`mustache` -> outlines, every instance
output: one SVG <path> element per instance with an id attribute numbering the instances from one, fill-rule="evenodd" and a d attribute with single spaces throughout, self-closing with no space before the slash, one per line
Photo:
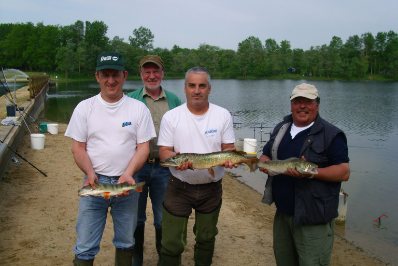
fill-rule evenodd
<path id="1" fill-rule="evenodd" d="M 299 110 L 295 113 L 302 113 L 309 114 L 309 111 L 307 110 Z"/>

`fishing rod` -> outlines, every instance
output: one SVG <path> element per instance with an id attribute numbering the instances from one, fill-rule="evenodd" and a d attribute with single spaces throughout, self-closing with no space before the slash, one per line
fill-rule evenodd
<path id="1" fill-rule="evenodd" d="M 4 143 L 1 139 L 0 142 L 6 145 L 7 147 L 8 148 L 15 154 L 28 163 L 42 174 L 46 177 L 47 177 L 47 175 L 36 167 L 21 155 L 10 147 L 9 147 L 7 143 Z"/>
<path id="2" fill-rule="evenodd" d="M 6 99 L 10 99 L 14 104 L 19 113 L 27 128 L 30 134 L 32 134 L 30 129 L 28 124 L 16 103 L 14 99 L 8 86 L 8 84 L 6 78 L 4 74 L 3 68 L 0 66 L 2 74 L 2 79 L 4 79 L 4 81 L 3 83 L 0 79 L 0 85 L 2 85 L 3 89 L 10 94 L 11 98 L 11 100 L 6 93 L 5 95 L 4 95 Z M 39 127 L 43 129 L 47 132 L 49 133 L 45 128 L 38 123 L 37 122 L 35 119 L 25 112 L 23 111 L 21 111 L 25 114 L 29 115 L 29 116 L 33 121 L 37 123 Z M 32 128 L 33 130 L 33 127 Z"/>

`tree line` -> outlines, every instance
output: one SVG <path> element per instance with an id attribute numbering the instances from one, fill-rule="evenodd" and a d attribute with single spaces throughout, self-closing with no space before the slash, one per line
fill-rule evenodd
<path id="1" fill-rule="evenodd" d="M 313 46 L 308 50 L 297 48 L 293 50 L 288 40 L 283 40 L 279 43 L 270 38 L 263 42 L 255 36 L 251 36 L 239 43 L 236 50 L 222 48 L 203 43 L 196 49 L 182 48 L 175 44 L 171 50 L 165 48 L 153 47 L 154 36 L 149 29 L 142 27 L 133 30 L 133 36 L 129 36 L 128 42 L 116 35 L 112 40 L 106 37 L 108 27 L 103 21 L 85 22 L 78 20 L 73 24 L 66 26 L 25 23 L 8 23 L 0 24 L 0 64 L 5 68 L 15 68 L 25 71 L 62 71 L 67 79 L 77 73 L 83 73 L 90 77 L 95 70 L 97 54 L 107 51 L 118 51 L 124 56 L 126 69 L 130 74 L 139 75 L 139 61 L 146 54 L 156 54 L 161 56 L 165 64 L 166 75 L 173 77 L 180 77 L 190 68 L 197 65 L 204 66 L 213 76 L 225 78 L 260 78 L 273 77 L 286 73 L 288 69 L 297 75 L 301 75 L 331 78 L 337 77 L 346 79 L 359 78 L 371 74 L 381 74 L 394 78 L 398 73 L 398 34 L 393 31 L 385 32 L 378 32 L 375 37 L 369 32 L 359 35 L 350 36 L 345 42 L 339 37 L 333 36 L 329 44 L 318 46 Z"/>

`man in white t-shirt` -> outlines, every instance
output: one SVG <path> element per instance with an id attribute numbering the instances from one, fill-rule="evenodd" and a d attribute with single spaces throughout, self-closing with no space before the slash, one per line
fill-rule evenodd
<path id="1" fill-rule="evenodd" d="M 144 164 L 149 153 L 149 140 L 156 136 L 150 112 L 146 106 L 141 102 L 123 95 L 122 88 L 128 74 L 124 69 L 124 61 L 121 53 L 107 52 L 98 56 L 95 75 L 101 90 L 99 94 L 83 101 L 78 104 L 74 111 L 66 131 L 65 136 L 73 138 L 72 151 L 77 165 L 85 174 L 83 186 L 91 185 L 94 189 L 96 183 L 120 184 L 126 182 L 132 185 L 136 183 L 132 177 Z M 137 224 L 138 192 L 133 190 L 107 199 L 100 197 L 81 197 L 79 203 L 79 212 L 76 227 L 78 238 L 74 250 L 75 256 L 74 265 L 93 265 L 93 261 L 100 248 L 100 243 L 105 225 L 108 210 L 110 206 L 114 225 L 114 234 L 113 243 L 116 249 L 115 265 L 131 265 L 134 245 L 133 235 Z"/>
<path id="2" fill-rule="evenodd" d="M 181 264 L 181 257 L 186 241 L 188 218 L 195 208 L 195 220 L 194 231 L 196 238 L 194 261 L 196 265 L 211 265 L 215 243 L 215 237 L 218 232 L 217 225 L 222 199 L 222 178 L 224 174 L 224 168 L 238 167 L 228 160 L 224 164 L 214 168 L 214 178 L 210 175 L 207 169 L 201 170 L 196 169 L 186 171 L 191 165 L 184 163 L 181 167 L 170 168 L 171 173 L 163 205 L 162 234 L 162 246 L 161 253 L 162 265 L 172 266 Z M 195 67 L 186 72 L 184 91 L 187 99 L 186 103 L 167 112 L 162 118 L 158 141 L 160 159 L 162 160 L 180 153 L 196 153 L 200 154 L 235 149 L 234 144 L 235 140 L 232 117 L 227 110 L 216 105 L 209 103 L 208 98 L 211 91 L 210 75 L 205 68 Z"/>

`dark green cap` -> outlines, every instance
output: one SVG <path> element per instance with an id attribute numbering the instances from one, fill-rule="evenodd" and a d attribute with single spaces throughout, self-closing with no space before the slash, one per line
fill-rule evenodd
<path id="1" fill-rule="evenodd" d="M 103 69 L 107 69 L 124 70 L 124 60 L 121 54 L 117 52 L 107 52 L 100 54 L 97 59 L 97 64 L 96 71 L 102 70 Z"/>

